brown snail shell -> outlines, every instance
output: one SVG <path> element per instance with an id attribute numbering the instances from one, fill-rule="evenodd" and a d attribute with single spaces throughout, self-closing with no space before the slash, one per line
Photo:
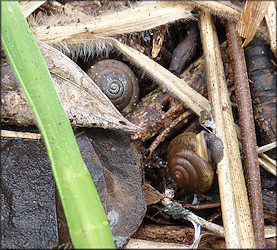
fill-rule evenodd
<path id="1" fill-rule="evenodd" d="M 127 113 L 131 111 L 136 104 L 138 100 L 139 96 L 139 89 L 137 80 L 132 70 L 125 64 L 119 61 L 111 59 L 106 59 L 108 60 L 103 60 L 95 64 L 89 69 L 87 73 L 92 79 L 100 88 L 111 101 L 115 106 L 115 107 L 123 113 Z"/>
<path id="2" fill-rule="evenodd" d="M 168 166 L 169 172 L 171 176 L 179 186 L 184 188 L 188 193 L 204 193 L 208 191 L 211 187 L 213 182 L 214 174 L 214 170 L 212 165 L 209 161 L 209 154 L 204 134 L 206 133 L 203 131 L 198 134 L 190 132 L 186 132 L 181 134 L 173 139 L 170 144 L 168 148 Z M 222 145 L 222 153 L 223 155 L 223 143 Z M 217 155 L 222 159 L 223 159 L 221 155 Z M 219 144 L 217 140 L 218 146 Z"/>

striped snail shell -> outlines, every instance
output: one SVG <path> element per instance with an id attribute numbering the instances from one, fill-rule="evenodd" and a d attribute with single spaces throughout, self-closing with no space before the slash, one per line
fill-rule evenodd
<path id="1" fill-rule="evenodd" d="M 137 80 L 132 70 L 125 64 L 119 61 L 111 59 L 103 60 L 95 64 L 88 70 L 88 74 L 115 106 L 120 111 L 125 114 L 131 111 L 136 104 L 138 100 L 139 96 L 139 89 Z"/>
<path id="2" fill-rule="evenodd" d="M 189 193 L 194 193 L 194 194 L 207 192 L 211 187 L 213 182 L 214 174 L 214 170 L 212 165 L 209 159 L 212 158 L 211 155 L 214 157 L 219 157 L 221 161 L 223 154 L 223 145 L 221 139 L 216 140 L 217 145 L 215 154 L 213 154 L 213 146 L 208 150 L 205 136 L 205 132 L 203 131 L 198 134 L 191 132 L 185 132 L 174 138 L 171 142 L 168 148 L 168 167 L 170 175 L 179 186 L 183 188 Z M 221 149 L 222 155 L 220 155 L 220 146 L 222 147 Z M 212 139 L 208 142 L 212 144 Z"/>

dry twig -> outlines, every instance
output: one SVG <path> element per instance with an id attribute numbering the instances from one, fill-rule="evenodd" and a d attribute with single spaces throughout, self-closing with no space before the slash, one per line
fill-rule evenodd
<path id="1" fill-rule="evenodd" d="M 263 153 L 270 150 L 274 148 L 276 148 L 277 142 L 273 142 L 268 144 L 267 144 L 258 148 L 257 152 L 259 153 L 257 154 Z"/>
<path id="2" fill-rule="evenodd" d="M 261 153 L 259 158 L 258 161 L 261 166 L 269 172 L 275 176 L 277 176 L 277 173 L 276 160 L 274 160 L 265 154 L 263 153 Z"/>
<path id="3" fill-rule="evenodd" d="M 11 131 L 7 130 L 1 130 L 1 137 L 19 138 L 26 139 L 40 139 L 42 138 L 41 134 L 26 132 Z"/>
<path id="4" fill-rule="evenodd" d="M 237 33 L 236 28 L 234 23 L 227 20 L 226 25 L 227 37 L 230 49 L 230 56 L 234 74 L 235 90 L 238 101 L 238 108 L 239 120 L 242 136 L 242 150 L 244 157 L 244 167 L 246 174 L 246 181 L 254 230 L 256 243 L 258 248 L 265 248 L 264 227 L 263 206 L 262 202 L 261 185 L 260 174 L 258 160 L 257 146 L 256 137 L 253 114 L 251 98 L 248 80 L 247 71 L 243 48 L 242 47 L 241 39 Z"/>
<path id="5" fill-rule="evenodd" d="M 169 215 L 170 215 L 175 219 L 179 219 L 181 218 L 186 219 L 199 225 L 204 228 L 208 229 L 209 230 L 215 234 L 221 237 L 225 237 L 225 232 L 223 227 L 211 222 L 207 221 L 204 219 L 196 215 L 190 211 L 184 208 L 181 203 L 175 202 L 170 201 L 169 199 L 165 198 L 162 202 L 165 207 L 163 210 Z"/>

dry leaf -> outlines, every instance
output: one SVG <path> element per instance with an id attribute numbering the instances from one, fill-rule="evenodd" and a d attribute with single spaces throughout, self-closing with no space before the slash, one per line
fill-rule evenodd
<path id="1" fill-rule="evenodd" d="M 101 127 L 111 129 L 120 129 L 133 132 L 141 130 L 139 128 L 128 121 L 120 113 L 87 74 L 76 64 L 66 56 L 49 45 L 40 42 L 38 43 L 47 65 L 64 108 L 72 125 L 87 127 Z M 6 64 L 2 66 L 2 98 L 1 115 L 2 121 L 18 124 L 27 125 L 36 124 L 30 108 L 14 74 L 9 64 Z"/>
<path id="2" fill-rule="evenodd" d="M 134 145 L 130 143 L 130 140 L 126 133 L 119 131 L 114 131 L 95 128 L 86 131 L 88 132 L 76 138 L 84 160 L 90 172 L 107 215 L 111 228 L 116 246 L 120 248 L 125 244 L 129 238 L 137 229 L 141 223 L 146 211 L 146 202 L 144 190 L 144 179 L 142 169 L 142 157 Z"/>
<path id="3" fill-rule="evenodd" d="M 246 38 L 243 44 L 243 47 L 247 45 L 251 42 L 254 37 L 259 26 L 266 14 L 267 14 L 269 5 L 270 5 L 270 1 L 249 1 L 249 0 L 246 2 L 239 20 L 236 26 L 236 29 L 239 35 L 245 38 Z"/>
<path id="4" fill-rule="evenodd" d="M 166 197 L 165 195 L 161 193 L 156 189 L 148 183 L 145 184 L 145 189 L 146 201 L 147 205 L 150 205 L 158 203 L 160 201 Z"/>
<path id="5" fill-rule="evenodd" d="M 238 1 L 233 2 L 229 1 L 219 1 L 221 0 L 213 1 L 207 1 L 199 0 L 201 1 L 194 0 L 196 1 L 188 1 L 188 3 L 192 4 L 198 7 L 203 10 L 209 10 L 210 13 L 215 15 L 221 18 L 236 22 L 238 21 L 242 12 L 243 8 L 244 5 Z M 258 28 L 257 36 L 264 39 L 266 41 L 268 40 L 268 36 L 267 31 L 265 25 L 261 24 Z"/>

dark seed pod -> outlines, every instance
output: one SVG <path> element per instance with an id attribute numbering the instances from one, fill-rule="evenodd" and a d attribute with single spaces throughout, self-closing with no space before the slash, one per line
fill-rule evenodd
<path id="1" fill-rule="evenodd" d="M 182 42 L 180 42 L 174 50 L 172 56 L 171 62 L 169 68 L 169 70 L 176 73 L 176 74 L 180 74 L 184 68 L 196 54 L 197 42 L 197 38 L 198 40 L 199 33 L 197 25 L 197 22 L 192 22 L 185 38 Z"/>
<path id="2" fill-rule="evenodd" d="M 90 68 L 87 73 L 92 79 L 100 88 L 111 101 L 122 113 L 127 113 L 131 111 L 136 104 L 138 100 L 139 96 L 139 89 L 137 80 L 133 72 L 128 66 L 121 62 L 116 60 L 108 59 L 109 60 L 104 60 L 97 63 Z"/>

